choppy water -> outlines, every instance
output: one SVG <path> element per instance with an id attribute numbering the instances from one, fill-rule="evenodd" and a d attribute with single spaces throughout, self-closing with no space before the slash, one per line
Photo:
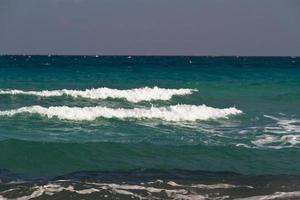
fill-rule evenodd
<path id="1" fill-rule="evenodd" d="M 80 199 L 82 195 L 86 198 L 109 198 L 166 199 L 233 199 L 253 197 L 252 199 L 299 199 L 300 151 L 300 59 L 289 57 L 260 58 L 234 57 L 100 57 L 34 56 L 0 56 L 0 160 L 1 198 L 46 198 L 61 199 L 74 195 Z M 223 171 L 237 174 L 219 173 Z M 65 181 L 58 178 L 63 176 Z"/>

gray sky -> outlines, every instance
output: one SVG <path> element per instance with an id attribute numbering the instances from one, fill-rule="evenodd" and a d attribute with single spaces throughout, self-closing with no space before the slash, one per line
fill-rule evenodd
<path id="1" fill-rule="evenodd" d="M 300 56 L 300 0 L 0 0 L 0 54 L 87 54 L 94 55 L 99 54 L 122 55 L 277 55 Z"/>

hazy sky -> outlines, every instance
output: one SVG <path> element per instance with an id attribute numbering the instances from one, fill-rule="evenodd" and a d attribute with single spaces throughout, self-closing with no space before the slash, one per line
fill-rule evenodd
<path id="1" fill-rule="evenodd" d="M 0 0 L 0 54 L 95 54 L 158 55 L 281 55 L 300 56 L 300 0 Z"/>

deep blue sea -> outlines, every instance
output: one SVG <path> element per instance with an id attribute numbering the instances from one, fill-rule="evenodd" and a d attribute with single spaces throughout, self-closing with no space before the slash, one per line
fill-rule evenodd
<path id="1" fill-rule="evenodd" d="M 261 199 L 300 199 L 300 57 L 162 57 L 112 56 L 0 56 L 0 199 L 8 200 L 13 199 L 27 200 L 32 199 L 192 199 L 244 199 L 252 200 Z"/>

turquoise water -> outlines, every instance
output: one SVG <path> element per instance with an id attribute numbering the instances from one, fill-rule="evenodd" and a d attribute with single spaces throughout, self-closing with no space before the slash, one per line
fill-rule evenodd
<path id="1" fill-rule="evenodd" d="M 79 171 L 128 171 L 138 169 L 149 169 L 169 171 L 175 169 L 217 172 L 225 171 L 248 175 L 300 175 L 300 59 L 288 57 L 143 57 L 23 56 L 0 56 L 0 168 L 31 177 L 53 177 Z M 166 89 L 174 89 L 168 97 Z M 182 94 L 175 94 L 180 89 L 185 89 Z M 169 106 L 178 106 L 174 110 Z M 99 89 L 92 92 L 92 88 Z M 137 92 L 131 93 L 135 88 Z"/>

